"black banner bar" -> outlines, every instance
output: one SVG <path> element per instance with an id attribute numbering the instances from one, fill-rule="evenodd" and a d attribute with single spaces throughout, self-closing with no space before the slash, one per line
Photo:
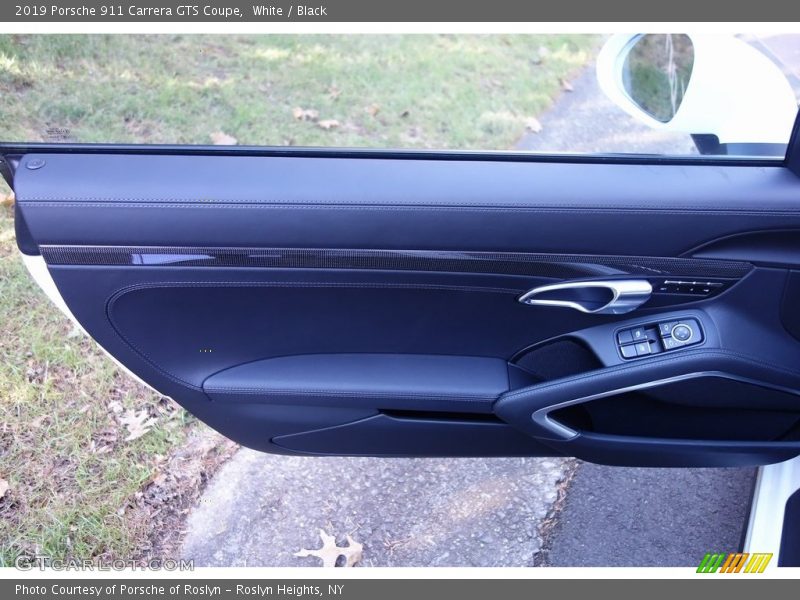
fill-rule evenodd
<path id="1" fill-rule="evenodd" d="M 65 579 L 58 581 L 43 579 L 24 581 L 0 580 L 0 596 L 6 599 L 22 600 L 27 598 L 39 600 L 126 600 L 131 599 L 198 600 L 270 600 L 277 598 L 339 600 L 361 600 L 453 597 L 462 600 L 493 598 L 521 599 L 540 598 L 602 597 L 608 594 L 624 598 L 647 598 L 651 600 L 671 600 L 676 597 L 689 598 L 708 598 L 722 594 L 727 600 L 752 599 L 754 594 L 775 598 L 796 596 L 796 581 L 768 578 L 744 574 L 725 576 L 706 574 L 690 579 L 646 580 L 610 580 L 501 579 L 485 580 L 364 579 L 341 578 L 329 579 L 240 580 L 87 580 Z"/>
<path id="2" fill-rule="evenodd" d="M 739 2 L 680 0 L 665 2 L 643 2 L 639 0 L 561 0 L 557 2 L 537 0 L 405 0 L 396 2 L 375 0 L 309 0 L 302 2 L 291 0 L 220 0 L 193 2 L 193 0 L 132 0 L 61 0 L 0 2 L 0 20 L 10 22 L 230 22 L 235 23 L 258 22 L 643 22 L 777 22 L 800 21 L 800 3 L 783 0 L 760 0 L 756 2 Z"/>

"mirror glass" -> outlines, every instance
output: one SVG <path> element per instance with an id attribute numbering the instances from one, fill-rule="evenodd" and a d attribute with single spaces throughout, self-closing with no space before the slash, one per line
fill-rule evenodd
<path id="1" fill-rule="evenodd" d="M 690 38 L 684 34 L 646 34 L 637 38 L 628 52 L 623 66 L 622 81 L 626 92 L 638 107 L 654 118 L 665 123 L 670 121 L 678 111 L 691 76 L 694 59 L 693 45 Z"/>

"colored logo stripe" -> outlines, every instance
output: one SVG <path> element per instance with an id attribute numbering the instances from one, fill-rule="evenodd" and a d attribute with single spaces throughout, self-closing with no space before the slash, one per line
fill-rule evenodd
<path id="1" fill-rule="evenodd" d="M 697 573 L 713 573 L 717 572 L 724 573 L 763 573 L 771 560 L 773 553 L 731 553 L 727 554 L 717 553 L 707 553 L 702 560 L 697 569 Z"/>
<path id="2" fill-rule="evenodd" d="M 717 571 L 725 559 L 726 555 L 722 554 L 717 554 L 707 553 L 704 557 L 697 569 L 697 573 L 713 573 Z"/>
<path id="3" fill-rule="evenodd" d="M 763 573 L 770 561 L 773 555 L 772 553 L 764 553 L 760 554 L 753 554 L 744 570 L 745 573 Z"/>

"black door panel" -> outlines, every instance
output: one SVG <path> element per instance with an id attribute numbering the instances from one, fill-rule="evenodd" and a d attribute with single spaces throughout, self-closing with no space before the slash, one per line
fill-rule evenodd
<path id="1" fill-rule="evenodd" d="M 701 465 L 760 464 L 800 454 L 800 342 L 797 338 L 795 256 L 800 227 L 799 179 L 783 166 L 591 161 L 505 161 L 500 157 L 330 154 L 270 156 L 142 153 L 126 154 L 118 147 L 109 153 L 39 153 L 43 168 L 25 168 L 32 155 L 18 157 L 14 179 L 22 250 L 43 258 L 64 300 L 87 331 L 131 371 L 230 437 L 253 448 L 284 453 L 434 456 L 521 455 L 570 455 L 615 464 Z M 644 305 L 627 314 L 590 314 L 562 307 L 524 305 L 517 300 L 531 288 L 560 281 L 633 279 L 649 281 L 654 292 Z M 693 322 L 701 334 L 684 348 L 658 325 Z M 651 336 L 642 355 L 620 341 L 619 332 L 639 329 Z"/>
<path id="2" fill-rule="evenodd" d="M 46 154 L 25 156 L 15 176 L 15 189 L 21 211 L 37 245 L 222 247 L 506 251 L 572 254 L 674 257 L 707 241 L 745 231 L 800 227 L 795 175 L 782 167 L 592 164 L 321 158 L 90 155 Z M 44 167 L 31 171 L 23 166 L 34 158 L 47 161 Z"/>

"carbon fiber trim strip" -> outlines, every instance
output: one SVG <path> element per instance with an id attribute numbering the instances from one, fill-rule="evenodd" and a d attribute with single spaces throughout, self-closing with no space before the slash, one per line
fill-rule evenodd
<path id="1" fill-rule="evenodd" d="M 48 265 L 164 266 L 169 267 L 229 267 L 386 270 L 480 273 L 566 278 L 616 275 L 673 276 L 715 278 L 740 278 L 749 272 L 751 265 L 744 262 L 683 258 L 487 252 L 451 251 L 265 248 L 119 247 L 93 246 L 45 246 L 39 248 Z"/>

